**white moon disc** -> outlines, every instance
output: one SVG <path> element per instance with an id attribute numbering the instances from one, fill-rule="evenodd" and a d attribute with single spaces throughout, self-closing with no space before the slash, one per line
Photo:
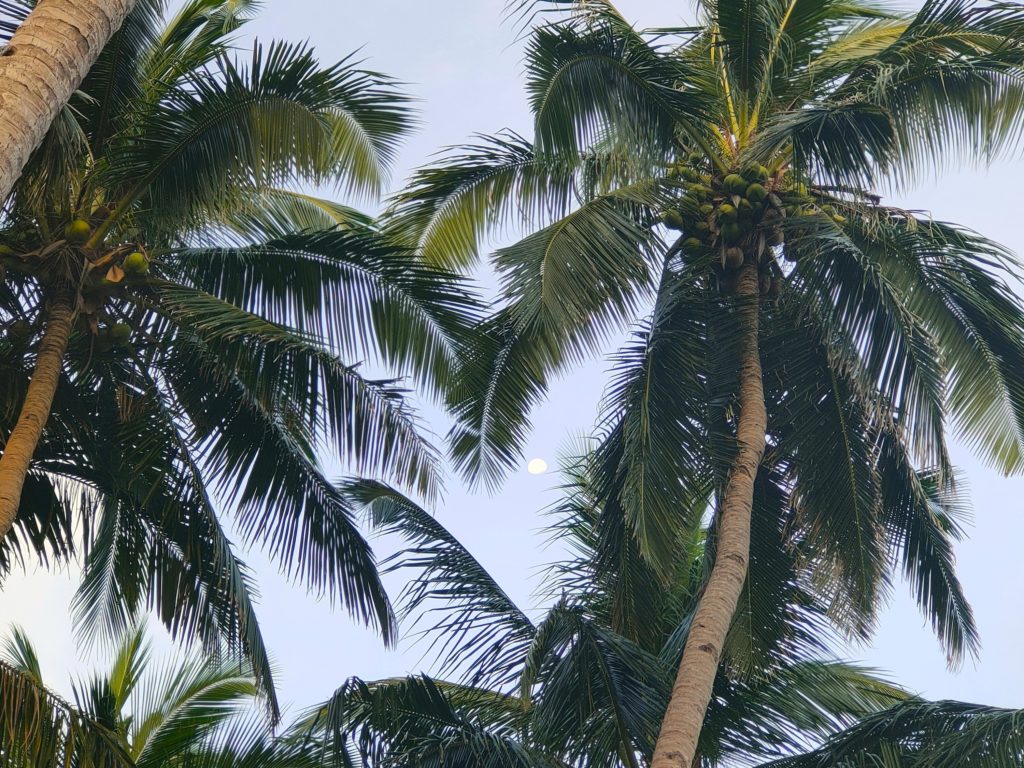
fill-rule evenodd
<path id="1" fill-rule="evenodd" d="M 527 471 L 531 474 L 537 475 L 546 472 L 548 468 L 547 462 L 541 458 L 534 458 L 529 461 L 527 465 Z"/>

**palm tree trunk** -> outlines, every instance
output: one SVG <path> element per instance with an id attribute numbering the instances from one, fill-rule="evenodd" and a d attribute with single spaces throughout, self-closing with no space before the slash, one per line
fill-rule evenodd
<path id="1" fill-rule="evenodd" d="M 5 200 L 22 171 L 32 151 L 39 145 L 53 120 L 80 84 L 106 44 L 120 26 L 136 0 L 40 0 L 5 48 L 0 49 L 0 201 Z"/>
<path id="2" fill-rule="evenodd" d="M 747 574 L 750 543 L 750 524 L 756 475 L 764 453 L 767 424 L 758 341 L 759 329 L 759 289 L 757 265 L 749 259 L 740 272 L 737 288 L 739 312 L 743 334 L 740 344 L 738 447 L 727 478 L 719 515 L 716 556 L 705 590 L 698 602 L 650 768 L 691 768 L 725 640 L 733 619 Z"/>
<path id="3" fill-rule="evenodd" d="M 75 314 L 74 297 L 70 292 L 64 291 L 55 296 L 47 308 L 47 322 L 39 347 L 35 366 L 17 422 L 0 456 L 0 539 L 6 537 L 12 527 L 18 511 L 23 485 L 33 456 L 49 416 L 60 377 L 63 360 L 70 338 Z"/>

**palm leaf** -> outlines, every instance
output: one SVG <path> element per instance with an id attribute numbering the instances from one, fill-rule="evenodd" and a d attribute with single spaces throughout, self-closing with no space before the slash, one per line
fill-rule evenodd
<path id="1" fill-rule="evenodd" d="M 346 493 L 366 507 L 372 527 L 382 534 L 399 534 L 408 546 L 384 561 L 385 573 L 414 570 L 415 575 L 402 592 L 402 617 L 415 617 L 417 621 L 438 613 L 442 614 L 423 634 L 432 637 L 432 649 L 437 651 L 437 668 L 447 674 L 462 673 L 470 686 L 504 687 L 516 677 L 534 632 L 533 624 L 479 563 L 442 525 L 419 506 L 387 486 L 367 481 L 348 483 Z"/>
<path id="2" fill-rule="evenodd" d="M 0 733 L 2 737 L 5 763 L 14 766 L 57 766 L 73 763 L 84 768 L 130 768 L 133 763 L 121 747 L 115 734 L 52 694 L 35 679 L 4 663 L 0 663 L 0 703 Z"/>

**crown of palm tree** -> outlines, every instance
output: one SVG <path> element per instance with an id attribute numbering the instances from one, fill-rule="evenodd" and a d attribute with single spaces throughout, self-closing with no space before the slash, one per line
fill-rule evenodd
<path id="1" fill-rule="evenodd" d="M 533 31 L 525 54 L 534 140 L 505 132 L 452 152 L 443 163 L 420 171 L 392 207 L 391 225 L 430 262 L 460 267 L 477 261 L 487 234 L 511 220 L 540 229 L 493 254 L 505 297 L 461 373 L 466 384 L 451 404 L 458 420 L 449 437 L 453 455 L 468 477 L 494 484 L 520 456 L 531 411 L 554 376 L 631 322 L 635 336 L 617 357 L 601 423 L 604 503 L 621 506 L 640 550 L 664 576 L 675 568 L 676 553 L 721 491 L 735 448 L 738 336 L 731 243 L 758 257 L 762 292 L 760 346 L 769 427 L 765 463 L 778 493 L 789 500 L 787 547 L 812 541 L 818 556 L 816 573 L 835 590 L 831 612 L 855 632 L 867 632 L 892 565 L 900 564 L 953 661 L 976 646 L 976 629 L 952 568 L 953 521 L 933 504 L 954 487 L 945 434 L 950 423 L 986 460 L 1007 473 L 1024 469 L 1024 397 L 1016 372 L 1024 361 L 1024 312 L 1012 289 L 1022 272 L 1012 254 L 971 230 L 883 204 L 873 186 L 900 184 L 953 157 L 995 158 L 1018 138 L 1024 85 L 1023 13 L 1018 5 L 934 0 L 910 16 L 870 2 L 701 2 L 697 26 L 637 31 L 605 0 L 521 4 L 524 10 L 572 9 Z M 683 231 L 667 242 L 664 224 Z"/>
<path id="2" fill-rule="evenodd" d="M 158 665 L 152 657 L 144 628 L 138 626 L 121 637 L 108 667 L 75 685 L 74 704 L 61 700 L 45 687 L 37 656 L 30 639 L 15 627 L 5 642 L 0 670 L 3 679 L 4 765 L 13 768 L 72 765 L 82 768 L 152 768 L 159 766 L 201 768 L 307 768 L 330 765 L 323 746 L 309 739 L 307 734 L 290 728 L 275 736 L 252 706 L 260 690 L 248 666 L 194 652 L 171 658 Z"/>
<path id="3" fill-rule="evenodd" d="M 668 588 L 641 555 L 621 510 L 600 504 L 593 455 L 568 463 L 563 499 L 551 512 L 551 532 L 568 554 L 548 569 L 545 591 L 551 602 L 536 621 L 514 602 L 476 558 L 427 512 L 393 489 L 371 481 L 349 484 L 347 491 L 367 508 L 371 523 L 378 532 L 404 537 L 406 547 L 391 558 L 389 568 L 412 574 L 401 605 L 410 630 L 419 626 L 434 658 L 431 674 L 369 682 L 353 677 L 329 701 L 308 715 L 306 725 L 336 751 L 352 752 L 368 768 L 394 764 L 447 767 L 486 765 L 495 768 L 584 765 L 637 767 L 649 764 L 672 678 L 700 594 L 707 557 L 703 531 L 688 544 Z M 806 568 L 781 546 L 786 504 L 767 475 L 758 483 L 759 514 L 755 519 L 749 588 L 730 634 L 725 663 L 719 672 L 699 744 L 699 766 L 767 764 L 782 767 L 890 765 L 931 766 L 960 764 L 950 756 L 968 754 L 979 768 L 1013 765 L 1024 745 L 1014 728 L 1024 713 L 953 702 L 925 702 L 832 654 L 826 599 L 806 579 Z"/>
<path id="4" fill-rule="evenodd" d="M 461 282 L 384 237 L 369 218 L 347 207 L 294 190 L 303 185 L 330 185 L 360 195 L 379 192 L 398 142 L 411 125 L 407 102 L 391 80 L 350 60 L 322 67 L 307 47 L 285 43 L 257 44 L 247 60 L 234 50 L 233 35 L 252 13 L 252 3 L 191 0 L 166 22 L 160 0 L 143 0 L 135 8 L 38 149 L 0 214 L 0 257 L 7 277 L 0 284 L 1 434 L 11 435 L 29 387 L 28 372 L 44 358 L 53 306 L 63 300 L 73 321 L 46 426 L 32 457 L 13 531 L 0 542 L 3 571 L 28 557 L 68 559 L 85 543 L 85 572 L 75 611 L 84 626 L 119 638 L 141 608 L 151 607 L 175 634 L 243 650 L 263 688 L 272 693 L 272 676 L 253 607 L 251 577 L 235 552 L 214 503 L 227 510 L 245 542 L 262 544 L 286 574 L 339 602 L 391 639 L 394 619 L 370 549 L 352 520 L 351 510 L 317 458 L 325 452 L 430 496 L 440 482 L 435 452 L 421 435 L 398 380 L 366 377 L 358 366 L 363 359 L 441 392 L 476 304 Z M 1 33 L 9 33 L 32 4 L 14 1 L 0 5 Z"/>

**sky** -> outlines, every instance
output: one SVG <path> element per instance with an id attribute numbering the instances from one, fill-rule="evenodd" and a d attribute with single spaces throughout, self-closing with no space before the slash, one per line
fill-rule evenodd
<path id="1" fill-rule="evenodd" d="M 357 49 L 368 67 L 396 76 L 417 99 L 422 125 L 403 149 L 391 181 L 395 189 L 410 170 L 427 162 L 438 149 L 507 127 L 529 136 L 530 123 L 522 81 L 522 51 L 515 26 L 505 19 L 504 0 L 376 0 L 269 0 L 243 40 L 308 40 L 324 64 L 339 60 Z M 897 580 L 872 645 L 847 648 L 847 656 L 875 667 L 912 690 L 931 697 L 1024 708 L 1024 665 L 1018 640 L 1024 631 L 1019 575 L 1024 528 L 1024 478 L 1005 479 L 981 464 L 960 444 L 953 445 L 953 460 L 963 470 L 975 511 L 966 539 L 957 546 L 959 573 L 974 608 L 982 639 L 981 656 L 954 673 L 910 598 L 908 588 Z M 558 450 L 593 425 L 605 378 L 605 361 L 597 358 L 556 383 L 546 402 L 537 409 L 524 461 L 497 494 L 471 493 L 452 480 L 444 500 L 434 511 L 491 572 L 521 606 L 538 608 L 534 593 L 544 566 L 556 556 L 545 544 L 543 509 L 557 499 L 554 474 L 528 474 L 525 460 L 538 457 L 555 466 Z M 372 633 L 361 629 L 341 610 L 317 601 L 278 575 L 275 567 L 257 551 L 244 555 L 256 572 L 261 594 L 260 619 L 277 667 L 280 697 L 294 711 L 324 699 L 351 674 L 371 679 L 422 670 L 426 645 L 403 642 L 397 650 L 384 650 Z M 976 229 L 1024 254 L 1024 232 L 1017 214 L 1024 160 L 1012 160 L 987 169 L 954 168 L 892 198 L 892 202 Z M 76 648 L 68 611 L 77 573 L 52 573 L 36 568 L 9 578 L 0 597 L 0 636 L 14 623 L 21 624 L 38 645 L 46 679 L 67 693 L 67 681 L 103 659 L 101 650 Z M 619 10 L 640 26 L 670 26 L 693 17 L 689 0 L 620 0 Z M 427 421 L 440 440 L 446 429 L 444 420 L 432 414 Z"/>

